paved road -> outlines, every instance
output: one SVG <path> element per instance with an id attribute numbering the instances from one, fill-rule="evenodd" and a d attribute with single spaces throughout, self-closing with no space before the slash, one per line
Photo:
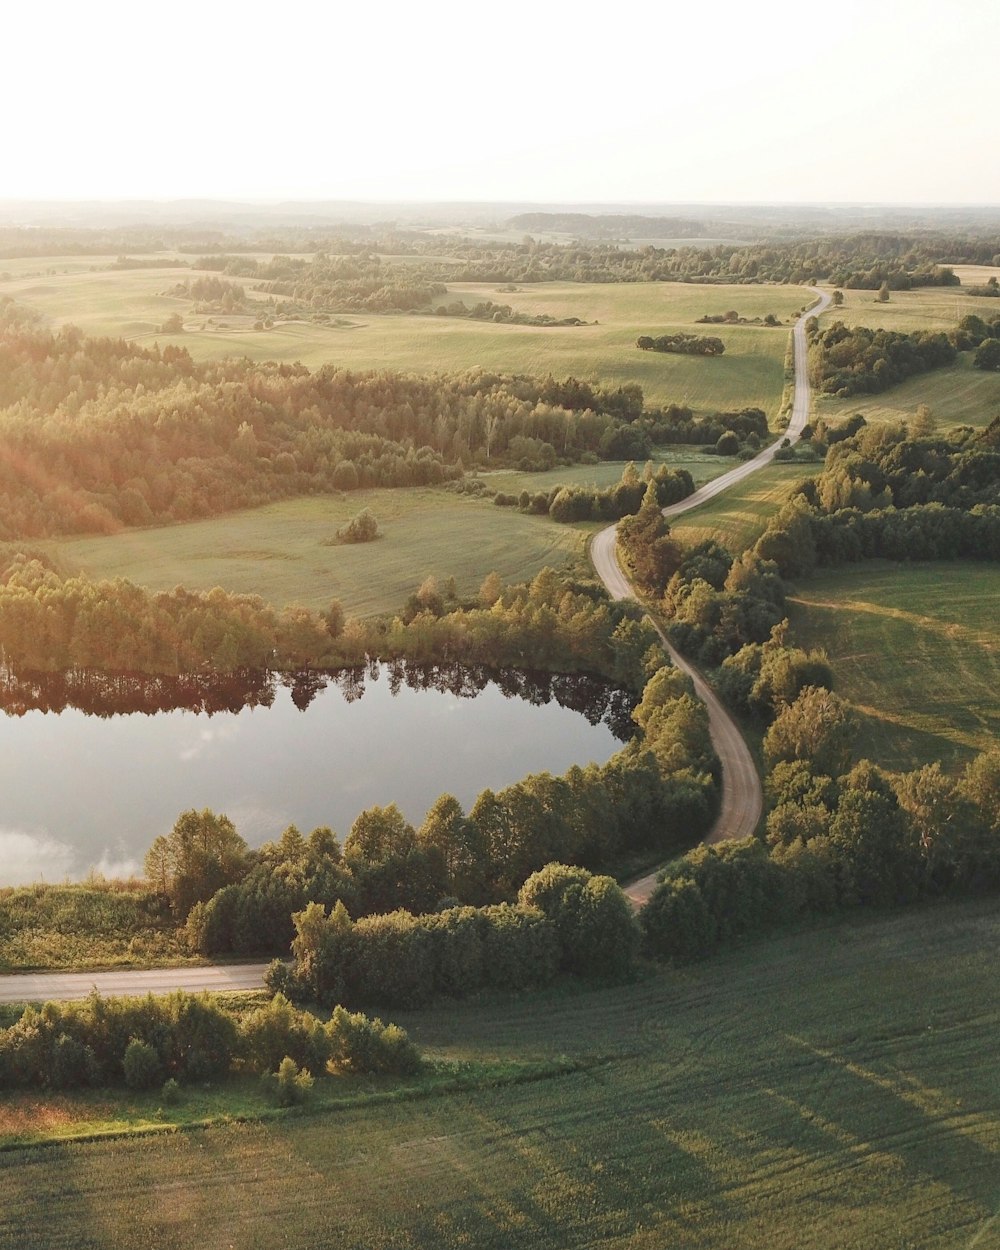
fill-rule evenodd
<path id="1" fill-rule="evenodd" d="M 46 973 L 0 976 L 0 1002 L 82 999 L 96 988 L 102 995 L 162 993 L 177 989 L 192 991 L 253 989 L 262 986 L 266 963 L 140 971 L 126 970 L 98 973 Z M 712 740 L 722 765 L 722 803 L 719 816 L 705 841 L 711 843 L 748 836 L 756 827 L 762 811 L 762 790 L 754 762 L 736 723 L 696 668 L 662 639 L 674 663 L 692 677 L 697 695 L 708 705 Z M 794 406 L 787 433 L 794 442 L 808 418 L 810 401 L 806 356 L 805 320 L 824 311 L 831 299 L 819 292 L 819 302 L 798 320 L 793 331 L 795 367 Z M 633 598 L 633 589 L 619 567 L 615 552 L 615 526 L 609 526 L 594 537 L 589 551 L 597 573 L 615 599 Z M 772 461 L 778 444 L 774 444 L 752 459 L 723 474 L 681 502 L 664 509 L 665 516 L 676 516 L 700 505 Z M 636 907 L 642 907 L 656 886 L 655 872 L 628 886 L 626 892 Z"/>
<path id="2" fill-rule="evenodd" d="M 167 993 L 179 988 L 192 992 L 255 989 L 262 987 L 267 964 L 235 964 L 143 970 L 121 970 L 81 973 L 25 973 L 0 976 L 0 1002 L 21 1002 L 84 999 L 95 989 L 104 996 L 119 995 L 144 995 L 148 993 Z"/>
<path id="3" fill-rule="evenodd" d="M 719 815 L 705 841 L 711 843 L 747 837 L 755 830 L 763 809 L 762 791 L 754 760 L 736 723 L 697 669 L 668 643 L 661 630 L 661 637 L 673 663 L 692 678 L 697 694 L 708 706 L 711 737 L 722 766 L 722 800 Z M 819 293 L 819 301 L 796 321 L 793 331 L 795 378 L 793 407 L 786 436 L 795 443 L 809 416 L 810 404 L 805 325 L 807 318 L 820 314 L 831 303 L 827 293 Z M 771 462 L 781 442 L 776 442 L 754 457 L 711 481 L 683 500 L 662 510 L 667 518 L 674 517 L 702 505 Z M 590 555 L 596 571 L 614 599 L 634 598 L 634 591 L 617 562 L 615 525 L 600 531 L 591 542 Z M 656 887 L 656 871 L 627 886 L 625 891 L 637 908 L 643 906 Z"/>

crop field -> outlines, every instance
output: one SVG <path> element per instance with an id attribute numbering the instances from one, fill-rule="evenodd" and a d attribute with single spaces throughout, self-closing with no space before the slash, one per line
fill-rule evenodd
<path id="1" fill-rule="evenodd" d="M 328 362 L 358 369 L 457 370 L 482 367 L 518 373 L 573 375 L 611 385 L 639 382 L 651 403 L 685 403 L 701 413 L 753 404 L 774 414 L 781 397 L 788 327 L 732 326 L 694 327 L 697 317 L 734 310 L 749 319 L 771 313 L 786 321 L 812 298 L 807 288 L 782 286 L 703 286 L 664 283 L 632 284 L 544 283 L 498 295 L 495 284 L 452 284 L 440 302 L 493 300 L 529 314 L 575 317 L 594 324 L 574 327 L 517 326 L 430 316 L 345 314 L 340 325 L 321 326 L 293 320 L 256 332 L 250 317 L 189 317 L 186 331 L 165 336 L 157 329 L 172 312 L 188 313 L 191 303 L 162 293 L 199 272 L 181 269 L 92 271 L 96 257 L 85 267 L 55 259 L 32 262 L 19 277 L 14 262 L 0 268 L 13 276 L 0 282 L 0 292 L 38 309 L 55 325 L 74 322 L 89 333 L 122 336 L 144 342 L 181 342 L 198 360 L 237 355 L 317 365 Z M 641 352 L 634 346 L 637 335 L 680 330 L 718 335 L 727 344 L 727 355 L 715 359 Z"/>
<path id="2" fill-rule="evenodd" d="M 230 591 L 259 594 L 280 607 L 292 601 L 318 609 L 339 598 L 348 614 L 361 616 L 398 610 L 428 574 L 443 581 L 454 575 L 459 595 L 474 594 L 488 572 L 496 570 L 506 582 L 530 578 L 543 567 L 585 569 L 586 531 L 440 490 L 417 488 L 354 492 L 341 496 L 300 498 L 206 520 L 124 532 L 114 536 L 56 540 L 47 544 L 67 573 L 84 572 L 95 578 L 123 577 L 154 590 L 168 590 L 181 583 L 190 590 L 204 590 L 219 585 Z M 369 544 L 341 545 L 334 542 L 336 531 L 365 506 L 373 510 L 383 536 Z"/>
<path id="3" fill-rule="evenodd" d="M 821 573 L 799 584 L 789 609 L 793 640 L 802 646 L 825 646 L 833 667 L 838 691 L 857 705 L 864 721 L 856 752 L 892 769 L 907 769 L 938 760 L 946 767 L 957 767 L 974 753 L 994 746 L 1000 733 L 1000 612 L 1000 572 L 995 565 L 965 563 L 900 566 L 879 562 Z"/>
<path id="4" fill-rule="evenodd" d="M 571 990 L 494 1004 L 440 1009 L 400 1020 L 433 1057 L 469 1062 L 569 1058 L 551 1077 L 399 1099 L 157 1135 L 14 1149 L 0 1153 L 0 1247 L 74 1248 L 283 1246 L 422 1247 L 578 1247 L 772 1250 L 997 1247 L 997 1170 L 1000 1163 L 1000 1073 L 994 1060 L 1000 1001 L 994 958 L 1000 927 L 994 901 L 864 920 L 767 941 L 699 965 L 609 990 Z"/>
<path id="5" fill-rule="evenodd" d="M 818 461 L 797 459 L 789 462 L 774 462 L 733 486 L 717 498 L 670 521 L 671 532 L 689 546 L 714 537 L 736 555 L 752 546 L 766 527 L 770 518 L 781 506 L 795 482 L 820 470 L 822 466 Z"/>
<path id="6" fill-rule="evenodd" d="M 883 393 L 869 396 L 860 395 L 842 399 L 831 396 L 814 396 L 813 416 L 838 420 L 857 412 L 863 414 L 868 421 L 908 421 L 921 403 L 928 405 L 940 431 L 945 434 L 952 427 L 960 424 L 982 429 L 1000 414 L 1000 374 L 973 368 L 972 353 L 962 353 L 955 365 L 913 377 Z"/>

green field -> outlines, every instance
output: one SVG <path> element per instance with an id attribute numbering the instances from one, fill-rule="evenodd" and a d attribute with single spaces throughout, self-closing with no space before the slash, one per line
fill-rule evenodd
<path id="1" fill-rule="evenodd" d="M 45 544 L 67 572 L 107 578 L 123 577 L 154 590 L 168 590 L 180 584 L 193 591 L 220 586 L 235 592 L 259 594 L 278 606 L 294 601 L 318 609 L 339 598 L 349 615 L 365 615 L 398 610 L 428 574 L 444 580 L 454 575 L 459 595 L 474 594 L 488 572 L 495 570 L 508 582 L 532 577 L 542 567 L 586 569 L 586 531 L 440 490 L 416 488 L 353 492 L 344 496 L 299 498 L 211 519 L 164 527 L 126 531 L 114 536 L 61 540 Z M 330 545 L 338 528 L 364 507 L 372 508 L 384 536 L 373 542 L 356 545 Z"/>
<path id="2" fill-rule="evenodd" d="M 752 545 L 766 527 L 768 520 L 780 507 L 794 483 L 821 470 L 821 463 L 808 460 L 797 460 L 783 463 L 774 462 L 738 483 L 715 499 L 670 521 L 671 531 L 686 544 L 694 544 L 714 537 L 736 555 Z"/>
<path id="3" fill-rule="evenodd" d="M 93 271 L 55 260 L 34 262 L 21 278 L 12 266 L 0 266 L 13 277 L 0 283 L 0 292 L 38 309 L 55 325 L 74 322 L 91 334 L 109 334 L 148 342 L 181 342 L 198 360 L 243 354 L 255 359 L 300 360 L 312 367 L 327 362 L 360 369 L 459 370 L 480 367 L 518 373 L 572 375 L 610 385 L 639 382 L 651 403 L 685 403 L 702 412 L 756 404 L 773 415 L 781 398 L 787 328 L 710 326 L 704 330 L 725 340 L 727 355 L 713 359 L 641 352 L 634 346 L 638 334 L 685 330 L 693 332 L 696 317 L 733 310 L 748 318 L 773 313 L 786 320 L 811 299 L 811 292 L 799 287 L 547 283 L 523 287 L 517 293 L 498 295 L 495 284 L 451 284 L 444 302 L 492 299 L 525 312 L 577 317 L 599 325 L 554 328 L 508 325 L 426 316 L 345 314 L 346 327 L 287 322 L 265 331 L 253 331 L 251 318 L 215 318 L 219 324 L 228 320 L 233 328 L 207 327 L 208 317 L 190 317 L 186 332 L 171 336 L 158 334 L 158 326 L 173 312 L 188 313 L 191 303 L 161 293 L 198 272 L 174 269 Z"/>
<path id="4" fill-rule="evenodd" d="M 0 1247 L 228 1249 L 340 1245 L 366 1250 L 604 1246 L 610 1249 L 905 1250 L 995 1249 L 999 1245 L 1000 1075 L 994 1058 L 1000 1003 L 994 956 L 1000 929 L 995 901 L 859 921 L 776 940 L 620 989 L 558 992 L 490 1005 L 451 1007 L 400 1019 L 433 1055 L 459 1061 L 586 1059 L 580 1070 L 528 1083 L 496 1086 L 164 1135 L 10 1150 L 0 1154 Z"/>
<path id="5" fill-rule="evenodd" d="M 837 690 L 857 705 L 864 720 L 856 751 L 890 768 L 904 769 L 939 760 L 947 767 L 956 767 L 976 752 L 994 746 L 1000 733 L 1000 570 L 994 565 L 965 563 L 900 566 L 879 562 L 824 572 L 800 583 L 789 608 L 793 640 L 802 646 L 825 646 L 833 665 Z"/>
<path id="6" fill-rule="evenodd" d="M 914 377 L 882 394 L 869 396 L 858 395 L 845 399 L 828 396 L 814 397 L 813 416 L 838 420 L 857 412 L 862 413 L 868 421 L 908 421 L 922 402 L 929 405 L 939 431 L 946 434 L 952 426 L 962 424 L 981 428 L 1000 415 L 1000 374 L 973 368 L 972 353 L 962 353 L 955 365 Z"/>
<path id="7" fill-rule="evenodd" d="M 603 461 L 595 465 L 561 466 L 545 472 L 528 472 L 501 470 L 489 471 L 480 474 L 492 489 L 508 493 L 548 491 L 558 484 L 577 485 L 602 489 L 620 482 L 626 462 L 616 461 Z M 735 460 L 706 453 L 691 445 L 675 444 L 657 449 L 653 459 L 655 466 L 664 463 L 673 468 L 685 468 L 690 472 L 697 487 L 732 468 Z M 644 464 L 640 461 L 635 467 L 641 472 Z"/>
<path id="8" fill-rule="evenodd" d="M 876 291 L 843 289 L 844 303 L 840 308 L 830 306 L 822 316 L 822 324 L 826 325 L 839 320 L 848 325 L 863 325 L 907 332 L 953 330 L 965 315 L 995 316 L 998 301 L 969 295 L 960 287 L 925 287 L 907 291 L 891 291 L 889 303 L 875 303 Z M 974 273 L 989 275 L 991 270 L 975 268 Z M 984 279 L 973 277 L 966 280 L 977 282 Z"/>

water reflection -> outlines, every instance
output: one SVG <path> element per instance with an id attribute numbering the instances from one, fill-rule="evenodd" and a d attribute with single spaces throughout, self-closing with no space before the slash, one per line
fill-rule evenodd
<path id="1" fill-rule="evenodd" d="M 448 790 L 468 806 L 481 789 L 510 784 L 531 771 L 562 772 L 572 764 L 607 760 L 632 730 L 630 693 L 591 677 L 444 665 L 420 666 L 374 662 L 363 668 L 289 674 L 256 671 L 159 676 L 74 671 L 59 674 L 0 671 L 0 805 L 0 884 L 83 875 L 92 866 L 123 873 L 138 867 L 153 837 L 168 830 L 184 808 L 208 806 L 227 813 L 252 845 L 273 837 L 292 821 L 304 829 L 327 823 L 345 835 L 360 809 L 394 801 L 415 824 L 439 794 Z"/>
<path id="2" fill-rule="evenodd" d="M 33 711 L 58 714 L 71 708 L 96 717 L 159 713 L 182 710 L 207 715 L 273 705 L 278 687 L 287 687 L 294 706 L 304 713 L 319 693 L 334 685 L 349 704 L 364 697 L 367 680 L 377 684 L 384 668 L 389 690 L 394 697 L 404 688 L 449 693 L 460 698 L 476 698 L 491 682 L 506 698 L 517 698 L 538 707 L 553 701 L 584 716 L 592 725 L 605 724 L 620 741 L 630 738 L 635 728 L 630 716 L 636 702 L 630 691 L 588 674 L 554 674 L 538 671 L 452 664 L 414 665 L 403 661 L 381 662 L 373 659 L 367 666 L 328 671 L 308 670 L 290 674 L 264 670 L 240 670 L 230 673 L 205 672 L 175 676 L 108 672 L 82 669 L 56 673 L 19 671 L 0 666 L 0 711 L 14 718 Z"/>

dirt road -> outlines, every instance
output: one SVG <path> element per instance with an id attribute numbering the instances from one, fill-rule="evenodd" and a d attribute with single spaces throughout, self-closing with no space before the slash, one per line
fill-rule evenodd
<path id="1" fill-rule="evenodd" d="M 672 648 L 664 636 L 663 642 L 674 664 L 692 677 L 697 694 L 708 706 L 711 737 L 722 766 L 722 801 L 719 815 L 707 837 L 708 844 L 747 837 L 755 830 L 763 810 L 763 795 L 754 760 L 735 721 L 697 669 Z M 792 412 L 786 436 L 795 443 L 808 418 L 810 405 L 805 324 L 808 318 L 820 314 L 830 304 L 830 296 L 820 292 L 818 302 L 797 320 L 793 329 L 795 382 Z M 771 462 L 780 445 L 779 441 L 700 488 L 687 498 L 662 510 L 669 519 L 699 507 Z M 633 598 L 633 590 L 617 562 L 615 525 L 600 531 L 591 542 L 590 554 L 594 569 L 614 599 Z M 627 886 L 625 891 L 637 908 L 645 904 L 656 885 L 656 871 Z"/>

